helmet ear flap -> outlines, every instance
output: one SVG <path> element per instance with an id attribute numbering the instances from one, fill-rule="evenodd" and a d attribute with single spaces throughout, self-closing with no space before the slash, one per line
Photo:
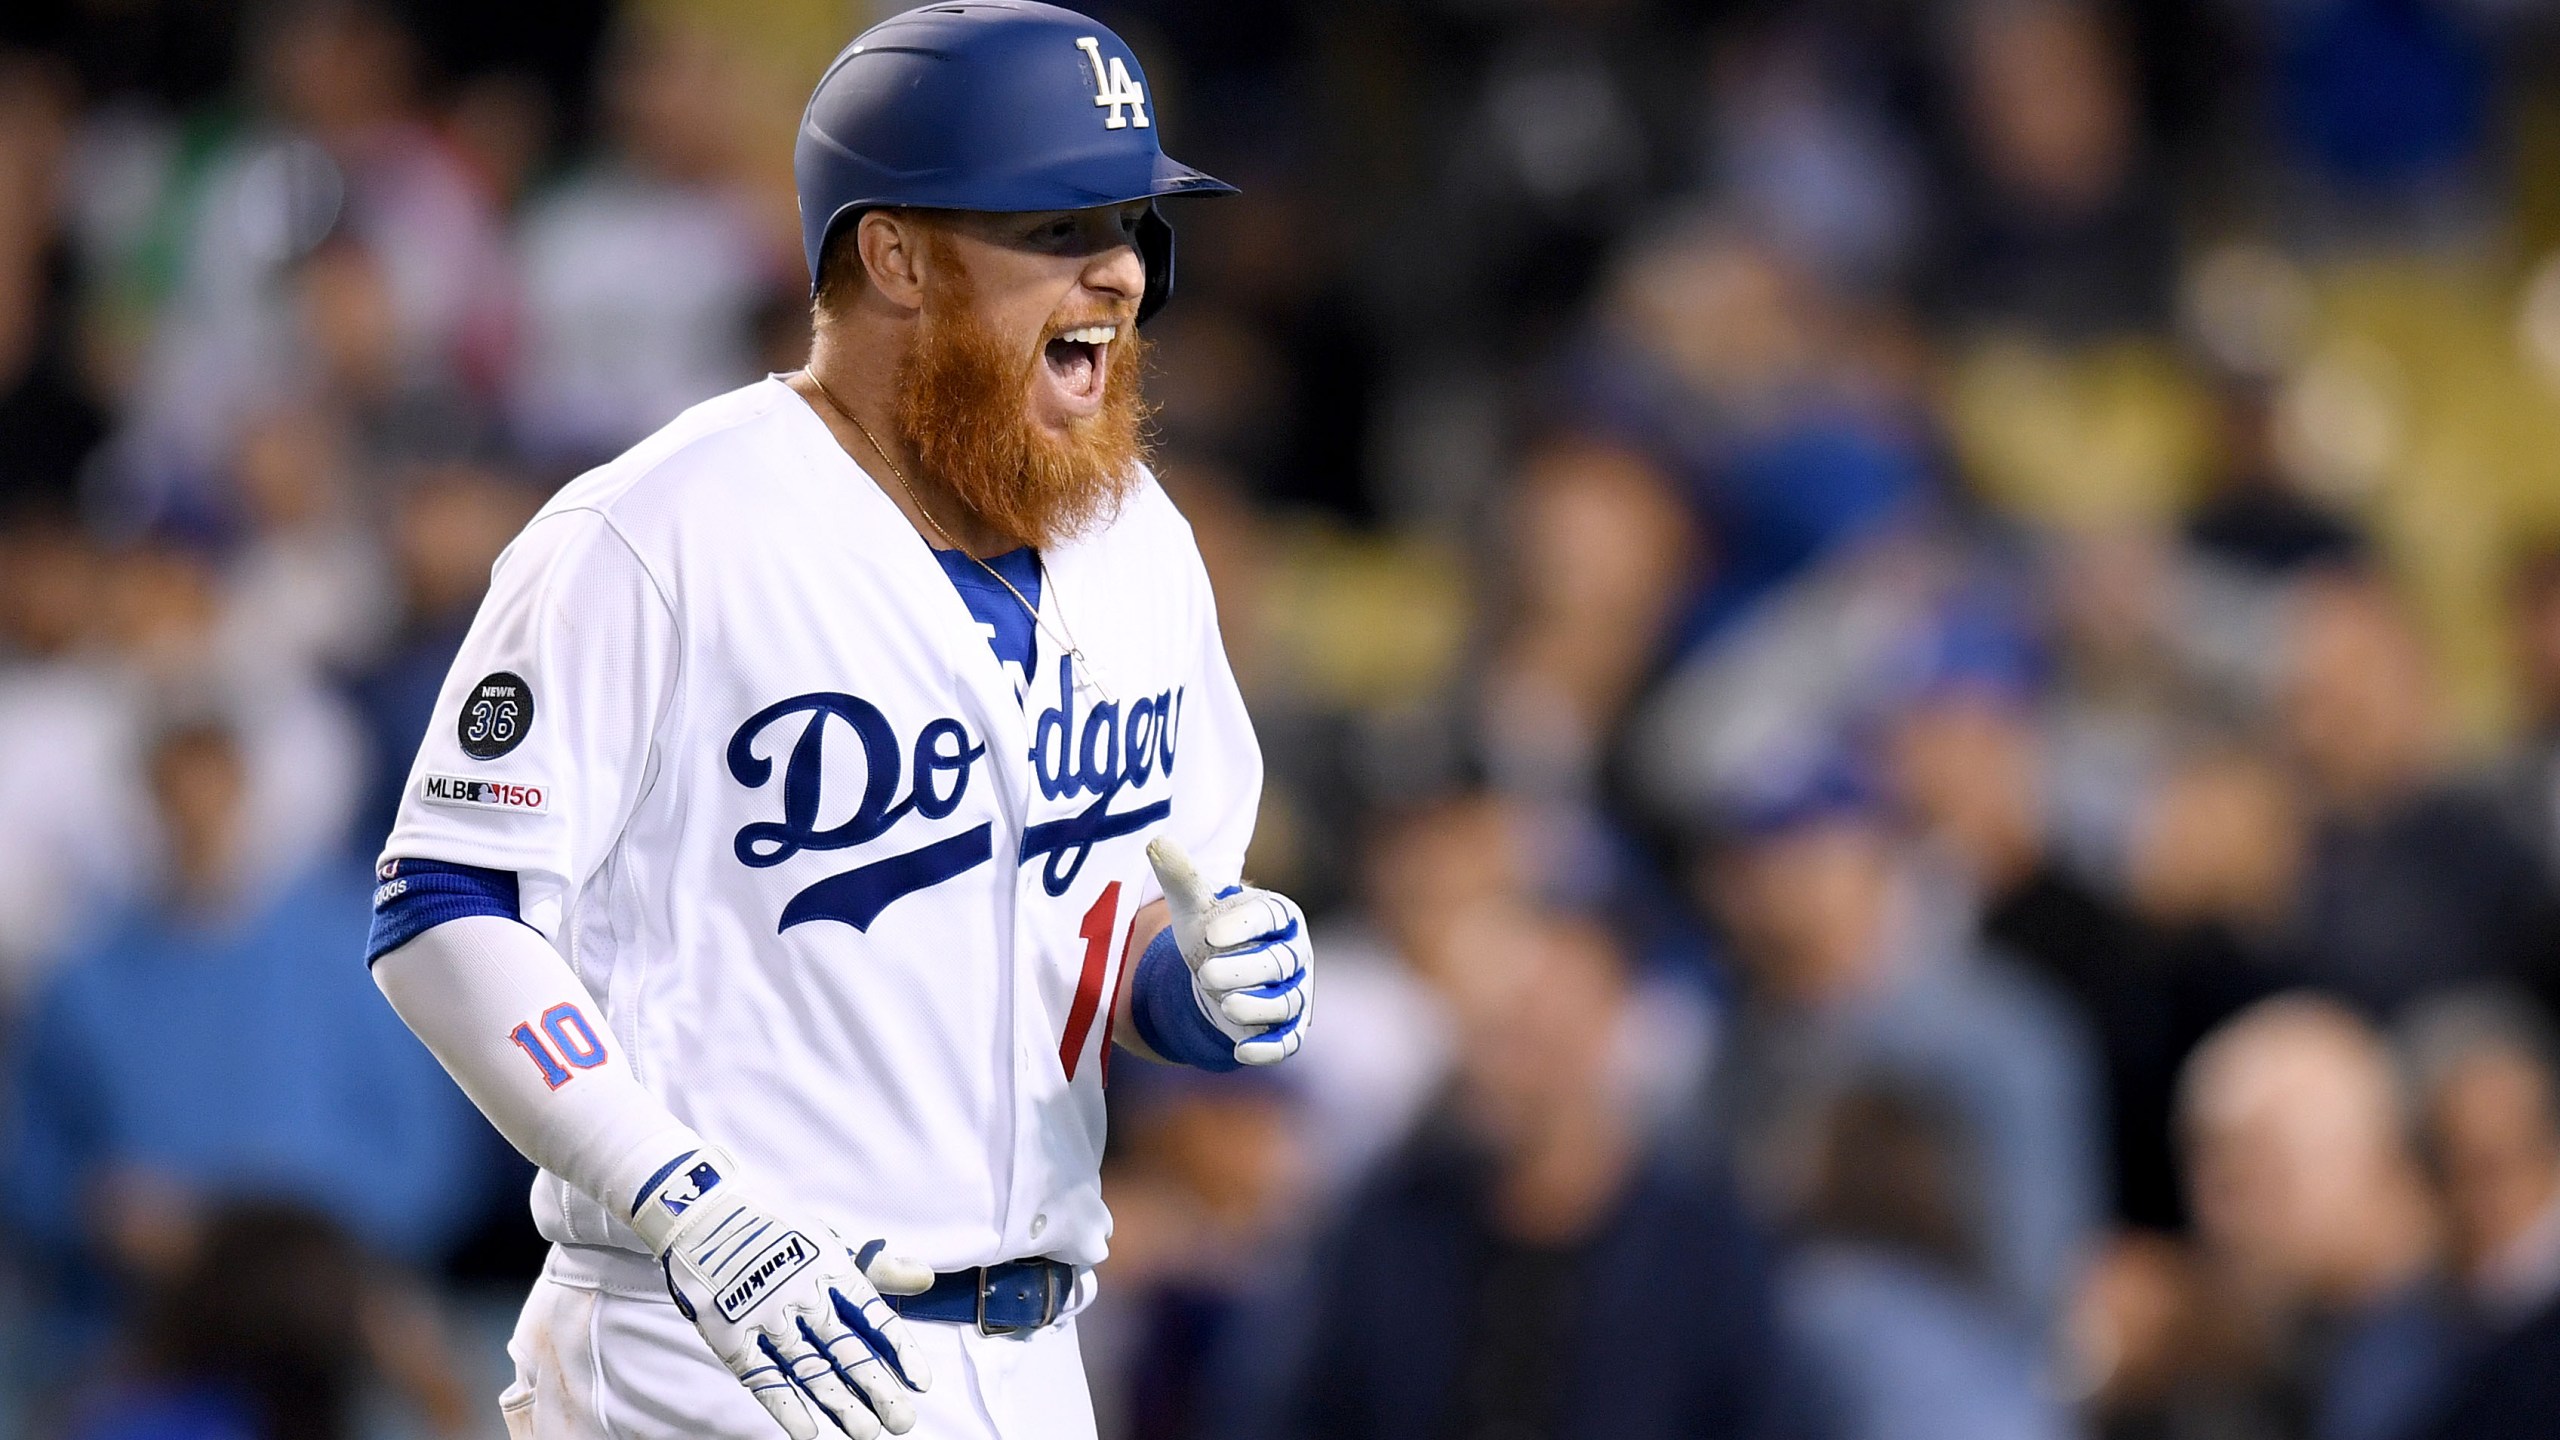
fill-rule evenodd
<path id="1" fill-rule="evenodd" d="M 1134 239 L 1144 265 L 1145 289 L 1134 322 L 1142 327 L 1170 299 L 1174 280 L 1174 232 L 1158 207 L 1151 205 L 1138 223 Z"/>
<path id="2" fill-rule="evenodd" d="M 829 254 L 840 242 L 851 245 L 850 235 L 870 206 L 848 204 L 837 209 L 818 233 L 818 241 L 809 258 L 811 276 L 810 293 L 813 300 L 819 297 L 824 288 Z"/>

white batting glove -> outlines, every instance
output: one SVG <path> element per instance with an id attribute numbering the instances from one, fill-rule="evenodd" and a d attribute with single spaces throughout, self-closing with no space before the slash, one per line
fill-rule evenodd
<path id="1" fill-rule="evenodd" d="M 915 1294 L 931 1286 L 933 1273 L 916 1261 L 886 1256 L 875 1240 L 858 1256 L 831 1228 L 803 1217 L 786 1217 L 750 1190 L 727 1152 L 709 1147 L 685 1159 L 642 1200 L 632 1226 L 660 1257 L 670 1293 L 716 1354 L 794 1440 L 817 1440 L 821 1417 L 852 1440 L 907 1433 L 917 1418 L 907 1392 L 927 1390 L 931 1377 L 912 1334 L 880 1293 Z"/>
<path id="2" fill-rule="evenodd" d="M 1310 1020 L 1314 989 L 1311 943 L 1305 917 L 1296 902 L 1277 892 L 1237 885 L 1211 895 L 1190 858 L 1167 836 L 1149 842 L 1147 854 L 1167 901 L 1175 940 L 1193 975 L 1194 991 L 1205 1017 L 1235 1043 L 1234 1058 L 1243 1065 L 1273 1065 L 1297 1053 Z"/>

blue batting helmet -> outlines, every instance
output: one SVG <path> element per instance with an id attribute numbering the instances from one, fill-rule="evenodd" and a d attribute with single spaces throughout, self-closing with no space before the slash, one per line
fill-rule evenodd
<path id="1" fill-rule="evenodd" d="M 904 12 L 863 31 L 833 62 L 813 92 L 798 133 L 794 164 L 806 254 L 814 288 L 826 242 L 837 226 L 876 206 L 906 206 L 998 212 L 1082 209 L 1182 193 L 1232 193 L 1233 187 L 1164 155 L 1143 70 L 1127 43 L 1090 17 L 1032 0 L 952 0 Z M 1137 318 L 1142 324 L 1170 297 L 1174 238 L 1166 220 L 1150 212 L 1136 236 L 1147 279 Z"/>

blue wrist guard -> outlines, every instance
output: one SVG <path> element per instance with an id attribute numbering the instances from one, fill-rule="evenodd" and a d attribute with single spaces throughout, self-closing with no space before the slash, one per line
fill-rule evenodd
<path id="1" fill-rule="evenodd" d="M 1226 1072 L 1241 1068 L 1234 1055 L 1235 1043 L 1204 1014 L 1197 997 L 1191 970 L 1183 958 L 1170 925 L 1155 936 L 1139 959 L 1132 994 L 1131 1015 L 1141 1040 L 1161 1059 L 1210 1072 Z"/>

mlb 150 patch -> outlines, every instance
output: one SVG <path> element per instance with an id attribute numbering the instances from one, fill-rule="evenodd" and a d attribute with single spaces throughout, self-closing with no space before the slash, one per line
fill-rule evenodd
<path id="1" fill-rule="evenodd" d="M 534 696 L 526 680 L 513 672 L 495 672 L 480 679 L 466 695 L 457 723 L 458 740 L 464 752 L 475 759 L 488 760 L 502 757 L 518 747 L 529 732 L 535 716 Z"/>
<path id="2" fill-rule="evenodd" d="M 422 777 L 420 798 L 427 803 L 446 806 L 521 812 L 543 812 L 546 808 L 546 796 L 542 786 L 502 782 L 447 775 L 429 774 Z"/>

